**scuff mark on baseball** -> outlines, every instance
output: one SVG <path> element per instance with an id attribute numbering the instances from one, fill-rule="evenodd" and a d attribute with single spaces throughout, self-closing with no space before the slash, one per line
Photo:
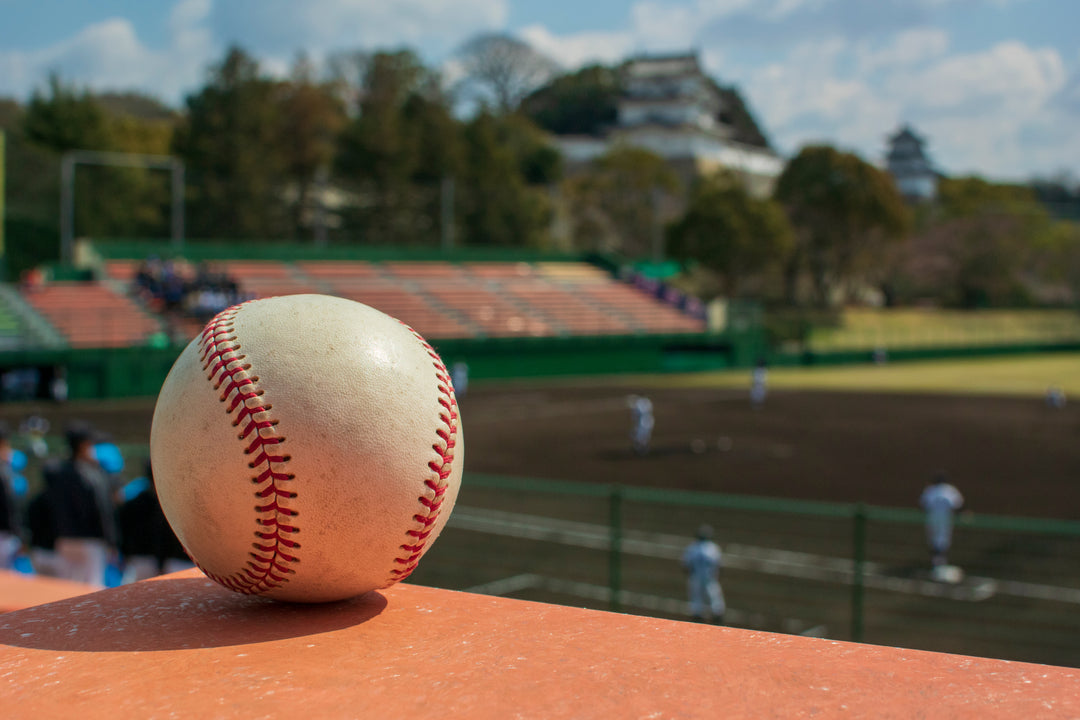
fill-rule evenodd
<path id="1" fill-rule="evenodd" d="M 247 302 L 221 312 L 183 351 L 164 382 L 156 404 L 151 431 L 151 460 L 159 499 L 170 524 L 197 565 L 212 579 L 235 591 L 289 601 L 316 602 L 340 600 L 389 586 L 409 575 L 445 526 L 460 487 L 463 453 L 461 422 L 448 371 L 434 349 L 409 327 L 374 308 L 345 299 L 319 295 L 294 295 Z"/>

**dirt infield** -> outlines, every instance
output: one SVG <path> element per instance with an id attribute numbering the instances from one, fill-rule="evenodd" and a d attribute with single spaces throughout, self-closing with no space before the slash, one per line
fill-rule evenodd
<path id="1" fill-rule="evenodd" d="M 751 408 L 745 391 L 726 389 L 651 389 L 645 392 L 654 403 L 656 423 L 650 455 L 637 458 L 629 447 L 630 414 L 625 398 L 639 389 L 610 383 L 596 388 L 571 383 L 477 385 L 461 401 L 468 470 L 517 476 L 616 483 L 791 498 L 911 507 L 934 470 L 945 470 L 965 494 L 970 510 L 985 513 L 1080 519 L 1080 403 L 1056 411 L 1031 398 L 773 391 L 762 409 Z M 0 418 L 14 425 L 32 411 L 47 417 L 58 433 L 69 419 L 85 419 L 124 443 L 148 443 L 153 400 L 0 406 Z"/>
<path id="2" fill-rule="evenodd" d="M 953 396 L 774 391 L 761 410 L 754 410 L 742 390 L 648 390 L 657 418 L 650 455 L 635 457 L 629 447 L 630 414 L 624 399 L 635 387 L 573 388 L 552 386 L 483 388 L 461 400 L 469 469 L 493 473 L 784 497 L 911 507 L 934 470 L 945 470 L 966 495 L 970 508 L 978 512 L 1080 519 L 1080 406 L 1054 410 L 1035 399 Z"/>

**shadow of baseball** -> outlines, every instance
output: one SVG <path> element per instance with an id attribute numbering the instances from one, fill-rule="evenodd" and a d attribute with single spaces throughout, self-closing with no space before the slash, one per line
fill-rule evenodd
<path id="1" fill-rule="evenodd" d="M 136 583 L 16 611 L 0 617 L 0 643 L 26 648 L 80 652 L 145 652 L 237 646 L 318 635 L 358 625 L 378 616 L 388 603 L 377 590 L 349 600 L 319 604 L 284 603 L 227 591 L 206 578 L 166 576 L 160 579 Z"/>

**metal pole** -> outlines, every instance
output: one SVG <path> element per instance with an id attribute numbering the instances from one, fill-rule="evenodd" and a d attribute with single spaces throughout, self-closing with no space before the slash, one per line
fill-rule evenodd
<path id="1" fill-rule="evenodd" d="M 622 575 L 621 557 L 622 553 L 623 517 L 622 518 L 623 488 L 619 485 L 611 485 L 609 497 L 609 517 L 610 539 L 609 564 L 610 608 L 612 612 L 619 612 L 621 607 Z"/>
<path id="2" fill-rule="evenodd" d="M 313 225 L 314 243 L 316 247 L 325 248 L 328 242 L 325 199 L 329 176 L 329 167 L 324 163 L 316 170 L 314 188 L 315 199 L 314 204 L 314 220 Z"/>
<path id="3" fill-rule="evenodd" d="M 455 182 L 452 176 L 443 176 L 441 184 L 440 211 L 441 227 L 441 246 L 444 253 L 452 250 L 454 243 L 454 206 Z"/>
<path id="4" fill-rule="evenodd" d="M 855 508 L 853 519 L 853 564 L 852 597 L 851 638 L 853 642 L 862 642 L 864 631 L 864 610 L 866 535 L 867 512 L 864 503 L 858 503 Z"/>
<path id="5" fill-rule="evenodd" d="M 6 268 L 5 225 L 6 210 L 5 209 L 5 169 L 6 165 L 5 156 L 5 148 L 6 140 L 4 131 L 0 128 L 0 280 L 6 280 L 7 275 Z"/>
<path id="6" fill-rule="evenodd" d="M 73 260 L 74 216 L 74 172 L 75 162 L 73 154 L 69 152 L 63 155 L 61 159 L 60 196 L 60 259 L 62 264 L 70 264 Z"/>
<path id="7" fill-rule="evenodd" d="M 185 226 L 185 193 L 184 189 L 185 177 L 185 166 L 181 160 L 174 160 L 171 167 L 172 181 L 171 235 L 173 251 L 178 253 L 182 252 L 184 244 Z"/>
<path id="8" fill-rule="evenodd" d="M 663 229 L 661 219 L 661 196 L 660 191 L 654 188 L 651 193 L 652 221 L 652 258 L 654 263 L 658 263 L 662 262 L 664 253 L 663 244 Z"/>

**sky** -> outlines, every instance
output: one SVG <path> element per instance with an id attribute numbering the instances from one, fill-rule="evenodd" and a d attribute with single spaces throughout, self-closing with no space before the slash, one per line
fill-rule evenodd
<path id="1" fill-rule="evenodd" d="M 947 175 L 977 174 L 1000 181 L 1080 174 L 1080 0 L 369 0 L 0 0 L 0 95 L 26 100 L 55 70 L 64 80 L 96 90 L 139 90 L 177 107 L 205 81 L 207 69 L 234 43 L 252 53 L 269 73 L 283 74 L 301 50 L 317 61 L 336 50 L 412 47 L 431 65 L 444 66 L 467 39 L 480 32 L 505 32 L 524 40 L 569 70 L 591 62 L 613 63 L 639 53 L 695 52 L 718 83 L 737 86 L 777 151 L 789 157 L 806 143 L 827 142 L 881 164 L 888 136 L 906 122 L 924 137 L 933 163 Z"/>

